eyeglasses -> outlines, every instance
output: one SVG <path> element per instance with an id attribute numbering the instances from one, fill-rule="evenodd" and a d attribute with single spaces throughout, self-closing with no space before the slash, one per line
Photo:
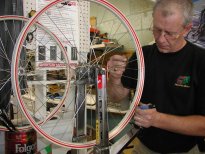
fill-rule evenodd
<path id="1" fill-rule="evenodd" d="M 174 32 L 164 31 L 155 27 L 151 27 L 150 29 L 156 37 L 158 37 L 162 35 L 163 33 L 163 36 L 167 39 L 175 39 L 179 38 L 179 37 L 182 33 L 182 31 L 178 33 L 176 32 Z"/>

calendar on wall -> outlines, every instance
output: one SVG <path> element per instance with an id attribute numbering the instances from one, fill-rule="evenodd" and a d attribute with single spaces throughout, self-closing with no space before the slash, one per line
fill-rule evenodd
<path id="1" fill-rule="evenodd" d="M 55 6 L 48 9 L 46 13 L 42 14 L 38 20 L 40 24 L 41 24 L 50 32 L 58 38 L 63 45 L 67 53 L 70 67 L 75 66 L 80 62 L 84 62 L 82 61 L 86 59 L 79 59 L 79 55 L 85 54 L 85 58 L 90 49 L 89 38 L 90 38 L 89 27 L 90 16 L 89 11 L 89 2 L 68 1 L 70 2 L 60 3 Z M 42 69 L 46 69 L 54 67 L 65 67 L 63 60 L 65 59 L 61 51 L 55 41 L 50 39 L 50 36 L 46 36 L 46 31 L 42 29 L 35 28 L 35 25 L 32 29 L 33 33 L 37 39 L 29 42 L 27 42 L 27 47 L 30 51 L 37 50 L 35 56 L 35 64 L 37 68 Z M 32 10 L 36 10 L 37 12 L 43 8 L 51 2 L 50 0 L 37 0 L 33 1 L 32 0 L 28 1 L 24 1 L 24 12 L 25 16 L 29 16 L 29 14 Z M 41 44 L 39 44 L 37 40 L 41 40 Z M 84 24 L 87 23 L 87 26 Z"/>
<path id="2" fill-rule="evenodd" d="M 205 48 L 205 4 L 204 0 L 193 0 L 194 4 L 194 10 L 192 28 L 188 34 L 187 33 L 186 39 L 195 44 L 203 48 Z"/>

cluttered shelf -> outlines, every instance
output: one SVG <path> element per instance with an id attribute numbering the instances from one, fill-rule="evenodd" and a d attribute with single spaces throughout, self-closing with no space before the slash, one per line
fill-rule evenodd
<path id="1" fill-rule="evenodd" d="M 107 48 L 112 49 L 110 48 L 115 49 L 122 50 L 123 49 L 123 45 L 111 43 L 100 43 L 102 44 L 97 44 L 91 45 L 91 48 L 94 49 L 98 49 L 98 50 Z"/>
<path id="2" fill-rule="evenodd" d="M 108 33 L 100 33 L 100 30 L 99 30 L 95 28 L 90 28 L 90 35 L 91 45 L 91 49 L 98 50 L 106 50 L 104 49 L 112 50 L 110 49 L 115 50 L 119 50 L 117 51 L 123 50 L 123 45 L 119 44 L 117 40 L 112 38 L 109 38 L 109 37 Z"/>

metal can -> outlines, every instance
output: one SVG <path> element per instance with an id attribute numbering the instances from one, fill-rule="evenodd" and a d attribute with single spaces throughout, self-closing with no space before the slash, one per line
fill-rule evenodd
<path id="1" fill-rule="evenodd" d="M 35 130 L 33 129 L 28 129 L 30 130 L 26 130 L 17 132 L 5 132 L 5 154 L 33 154 L 37 153 L 37 134 Z"/>

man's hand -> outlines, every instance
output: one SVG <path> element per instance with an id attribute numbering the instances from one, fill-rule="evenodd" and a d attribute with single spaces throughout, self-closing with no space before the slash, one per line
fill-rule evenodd
<path id="1" fill-rule="evenodd" d="M 122 75 L 125 70 L 126 64 L 127 64 L 127 60 L 126 56 L 122 55 L 114 55 L 111 57 L 110 58 L 107 64 L 109 73 L 109 78 L 114 81 L 121 79 Z"/>
<path id="2" fill-rule="evenodd" d="M 147 128 L 151 126 L 153 126 L 155 119 L 156 121 L 159 115 L 155 108 L 143 110 L 144 109 L 137 108 L 134 116 L 134 120 L 135 124 L 141 127 L 143 127 Z"/>

